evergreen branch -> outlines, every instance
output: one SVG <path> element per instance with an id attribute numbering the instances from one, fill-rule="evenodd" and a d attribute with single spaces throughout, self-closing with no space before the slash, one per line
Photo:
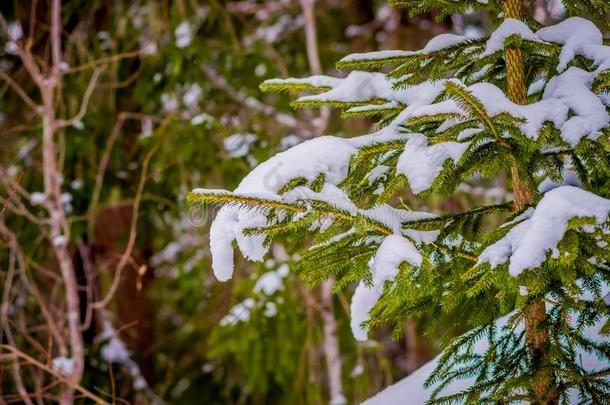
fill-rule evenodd
<path id="1" fill-rule="evenodd" d="M 346 110 L 341 113 L 341 117 L 344 118 L 362 117 L 366 118 L 383 115 L 392 114 L 396 114 L 402 111 L 406 106 L 399 104 L 394 107 L 380 108 L 376 108 L 372 106 L 371 108 L 366 108 L 364 107 L 356 109 L 350 109 Z"/>
<path id="2" fill-rule="evenodd" d="M 458 256 L 468 260 L 472 262 L 477 262 L 478 260 L 478 256 L 474 255 L 471 254 L 455 248 L 451 248 L 446 246 L 442 244 L 437 244 L 433 242 L 432 245 L 436 247 L 442 252 L 446 254 L 452 255 L 454 254 Z"/>
<path id="3" fill-rule="evenodd" d="M 382 105 L 388 103 L 390 100 L 379 98 L 373 98 L 368 100 L 352 101 L 316 99 L 309 95 L 310 98 L 304 99 L 297 99 L 289 104 L 294 108 L 320 108 L 324 106 L 334 107 L 344 109 L 355 107 L 359 107 L 371 105 Z"/>
<path id="4" fill-rule="evenodd" d="M 333 216 L 341 220 L 352 223 L 363 222 L 372 229 L 387 237 L 393 233 L 391 229 L 379 222 L 362 214 L 358 214 L 354 215 L 347 210 L 341 209 L 330 204 L 324 201 L 312 200 L 312 208 L 321 215 Z"/>
<path id="5" fill-rule="evenodd" d="M 396 56 L 392 56 L 379 58 L 365 58 L 354 60 L 342 60 L 338 61 L 335 65 L 336 69 L 341 70 L 367 70 L 378 69 L 384 66 L 400 64 L 405 59 L 405 55 L 400 55 Z"/>
<path id="6" fill-rule="evenodd" d="M 284 210 L 294 212 L 306 212 L 306 208 L 297 204 L 293 204 L 275 200 L 236 194 L 228 192 L 192 192 L 188 194 L 187 199 L 188 203 L 200 203 L 216 205 L 229 205 L 234 204 L 248 208 L 262 207 L 267 208 Z"/>
<path id="7" fill-rule="evenodd" d="M 299 82 L 292 82 L 288 80 L 269 80 L 264 82 L 259 85 L 260 90 L 264 92 L 292 92 L 290 91 L 299 92 L 303 91 L 310 92 L 315 92 L 319 93 L 326 92 L 333 88 L 329 86 L 317 86 L 309 83 Z"/>
<path id="8" fill-rule="evenodd" d="M 610 86 L 610 68 L 601 72 L 594 80 L 592 85 L 592 89 L 593 93 L 598 94 L 604 91 L 607 91 Z"/>
<path id="9" fill-rule="evenodd" d="M 510 147 L 507 143 L 500 135 L 490 116 L 488 115 L 484 105 L 475 96 L 462 86 L 453 82 L 447 82 L 445 85 L 446 92 L 459 103 L 461 107 L 475 114 L 481 119 L 492 133 L 498 144 L 504 147 Z"/>
<path id="10" fill-rule="evenodd" d="M 393 150 L 403 149 L 405 145 L 406 141 L 405 139 L 390 140 L 392 141 L 374 143 L 365 147 L 361 148 L 355 156 L 356 156 L 358 160 L 367 159 L 371 156 L 387 152 Z"/>
<path id="11" fill-rule="evenodd" d="M 402 227 L 413 229 L 430 229 L 430 226 L 439 225 L 445 225 L 450 222 L 475 215 L 486 214 L 488 215 L 493 213 L 512 210 L 513 206 L 512 202 L 503 203 L 479 207 L 457 214 L 447 214 L 434 217 L 404 222 Z"/>

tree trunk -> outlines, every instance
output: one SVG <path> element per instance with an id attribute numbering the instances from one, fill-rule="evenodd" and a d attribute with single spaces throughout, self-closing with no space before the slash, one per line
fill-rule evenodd
<path id="1" fill-rule="evenodd" d="M 407 320 L 405 328 L 405 339 L 406 361 L 406 370 L 408 374 L 412 374 L 414 372 L 418 369 L 420 365 L 420 361 L 418 347 L 418 343 L 416 326 L 415 321 L 411 320 Z"/>
<path id="2" fill-rule="evenodd" d="M 342 378 L 342 363 L 340 355 L 339 343 L 337 335 L 337 326 L 334 314 L 333 307 L 332 286 L 333 282 L 331 278 L 321 285 L 321 314 L 323 321 L 324 343 L 324 349 L 327 366 L 330 395 L 330 405 L 342 405 L 347 402 L 343 393 Z"/>
<path id="3" fill-rule="evenodd" d="M 342 405 L 347 402 L 343 393 L 342 378 L 342 363 L 340 355 L 340 348 L 337 333 L 337 326 L 334 314 L 333 307 L 332 288 L 333 280 L 329 279 L 322 284 L 320 289 L 321 303 L 321 315 L 323 322 L 323 328 L 324 340 L 323 344 L 327 367 L 330 396 L 330 405 Z M 317 75 L 322 74 L 322 68 L 318 48 L 318 43 L 316 27 L 314 0 L 299 0 L 305 21 L 306 48 L 310 70 L 312 74 Z M 322 135 L 326 128 L 330 117 L 330 110 L 327 106 L 320 110 L 320 125 L 317 126 L 315 136 Z"/>
<path id="4" fill-rule="evenodd" d="M 549 332 L 542 327 L 546 319 L 546 308 L 544 298 L 539 298 L 529 309 L 525 319 L 526 341 L 529 350 L 532 365 L 538 369 L 532 383 L 533 404 L 558 404 L 558 392 L 554 382 L 554 378 L 550 362 L 549 343 Z M 527 104 L 527 94 L 522 50 L 513 48 L 505 49 L 508 95 L 511 101 L 518 104 Z M 533 201 L 533 193 L 529 182 L 522 179 L 517 166 L 513 165 L 511 169 L 514 199 L 514 208 L 516 212 Z M 522 0 L 505 0 L 504 14 L 505 18 L 521 19 Z"/>

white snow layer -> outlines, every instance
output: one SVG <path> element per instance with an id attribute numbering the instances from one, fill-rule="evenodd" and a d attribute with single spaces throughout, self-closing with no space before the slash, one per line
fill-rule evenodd
<path id="1" fill-rule="evenodd" d="M 479 257 L 478 264 L 489 263 L 493 268 L 509 261 L 509 273 L 513 276 L 517 276 L 525 270 L 540 266 L 550 252 L 555 258 L 557 254 L 557 246 L 563 237 L 567 229 L 570 218 L 593 217 L 598 225 L 605 223 L 610 212 L 610 201 L 587 191 L 571 186 L 561 186 L 548 191 L 534 209 L 527 212 L 524 220 L 513 227 L 507 235 L 484 250 Z"/>
<path id="2" fill-rule="evenodd" d="M 372 286 L 367 286 L 363 281 L 358 285 L 352 298 L 351 307 L 351 326 L 352 332 L 356 340 L 363 341 L 367 340 L 367 335 L 366 331 L 362 329 L 361 324 L 369 319 L 369 313 L 379 299 L 383 291 L 385 282 L 394 280 L 398 272 L 401 263 L 406 262 L 416 267 L 421 266 L 423 260 L 421 255 L 413 244 L 407 239 L 401 236 L 396 235 L 392 235 L 385 238 L 381 244 L 369 266 L 372 274 Z"/>
<path id="3" fill-rule="evenodd" d="M 373 60 L 406 57 L 421 54 L 429 53 L 441 50 L 453 46 L 471 39 L 476 38 L 476 36 L 468 35 L 460 35 L 448 33 L 444 33 L 436 36 L 429 41 L 423 49 L 416 51 L 392 50 L 386 50 L 371 52 L 350 54 L 343 58 L 340 62 L 350 62 L 366 60 Z"/>
<path id="4" fill-rule="evenodd" d="M 411 190 L 416 194 L 428 189 L 441 171 L 446 160 L 451 159 L 455 161 L 459 160 L 468 147 L 470 143 L 452 142 L 444 142 L 432 145 L 429 145 L 426 137 L 422 135 L 414 135 L 407 143 L 404 150 L 399 159 L 396 166 L 397 173 L 404 173 L 408 180 Z"/>
<path id="5" fill-rule="evenodd" d="M 347 174 L 349 158 L 357 151 L 349 140 L 329 136 L 313 139 L 295 146 L 260 164 L 248 174 L 234 191 L 236 194 L 256 196 L 261 198 L 276 199 L 278 190 L 292 178 L 303 177 L 311 181 L 320 173 L 325 173 L 328 183 L 337 184 L 344 179 Z M 210 229 L 210 246 L 212 257 L 212 267 L 217 280 L 225 281 L 231 278 L 234 265 L 232 244 L 235 240 L 243 254 L 250 260 L 261 261 L 267 249 L 263 244 L 265 235 L 245 236 L 242 232 L 245 228 L 265 225 L 267 222 L 265 212 L 249 210 L 237 207 L 225 206 L 220 209 Z M 205 190 L 194 190 L 194 192 L 205 192 Z"/>
<path id="6" fill-rule="evenodd" d="M 519 20 L 510 18 L 503 21 L 497 29 L 491 34 L 489 39 L 486 44 L 485 50 L 482 56 L 487 56 L 504 49 L 505 40 L 509 37 L 515 35 L 528 40 L 535 41 L 539 41 L 539 39 L 526 24 Z"/>

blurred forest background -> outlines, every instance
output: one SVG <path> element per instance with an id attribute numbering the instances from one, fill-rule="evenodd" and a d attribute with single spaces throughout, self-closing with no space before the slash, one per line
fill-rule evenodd
<path id="1" fill-rule="evenodd" d="M 238 276 L 225 284 L 215 281 L 210 268 L 207 234 L 213 212 L 185 204 L 186 192 L 196 187 L 232 189 L 259 162 L 306 139 L 327 133 L 348 136 L 364 133 L 372 123 L 362 119 L 343 120 L 335 111 L 291 110 L 288 97 L 262 94 L 257 85 L 273 77 L 301 77 L 313 74 L 340 75 L 333 63 L 348 53 L 388 49 L 418 50 L 433 36 L 445 32 L 478 34 L 489 30 L 490 19 L 482 13 L 436 20 L 434 13 L 416 19 L 377 0 L 280 0 L 276 1 L 168 0 L 149 1 L 55 0 L 3 0 L 0 8 L 0 291 L 0 403 L 162 403 L 184 404 L 271 403 L 357 403 L 416 369 L 438 351 L 438 336 L 422 336 L 420 325 L 407 322 L 403 339 L 393 342 L 388 331 L 376 330 L 370 342 L 356 344 L 347 319 L 349 292 L 331 293 L 329 286 L 309 290 L 289 269 L 298 247 L 294 241 L 274 246 L 267 262 L 256 265 L 238 261 Z M 499 186 L 474 182 L 449 200 L 425 200 L 426 209 L 459 212 L 484 201 L 498 202 L 508 198 Z M 548 23 L 561 17 L 560 1 L 531 0 L 531 15 Z M 423 209 L 423 203 L 404 193 L 411 206 Z"/>

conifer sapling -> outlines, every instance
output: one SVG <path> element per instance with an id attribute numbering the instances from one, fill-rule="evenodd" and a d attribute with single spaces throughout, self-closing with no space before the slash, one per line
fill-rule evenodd
<path id="1" fill-rule="evenodd" d="M 302 255 L 296 270 L 310 286 L 334 277 L 336 290 L 357 282 L 351 306 L 353 335 L 366 341 L 368 328 L 390 324 L 399 337 L 406 319 L 430 318 L 455 332 L 472 329 L 449 343 L 426 382 L 431 403 L 502 402 L 526 401 L 549 404 L 578 401 L 604 403 L 610 393 L 610 358 L 608 284 L 610 190 L 609 129 L 610 52 L 598 27 L 584 15 L 606 28 L 610 7 L 607 1 L 564 0 L 569 18 L 547 28 L 524 14 L 522 0 L 394 0 L 414 14 L 436 9 L 443 15 L 474 10 L 486 11 L 498 17 L 497 27 L 489 37 L 440 34 L 419 51 L 383 51 L 349 55 L 337 63 L 338 69 L 350 71 L 345 78 L 323 76 L 265 81 L 260 87 L 267 91 L 306 91 L 312 93 L 291 103 L 296 107 L 338 106 L 346 117 L 379 117 L 377 132 L 349 139 L 327 136 L 312 139 L 279 154 L 255 168 L 234 191 L 196 189 L 188 196 L 191 202 L 222 205 L 210 230 L 213 270 L 219 280 L 229 280 L 233 271 L 233 242 L 249 260 L 261 261 L 272 240 L 287 237 L 313 241 Z M 489 180 L 505 175 L 511 179 L 513 199 L 509 202 L 478 207 L 456 215 L 413 211 L 399 201 L 406 187 L 421 197 L 433 194 L 448 196 L 476 175 Z M 505 217 L 504 223 L 491 232 L 483 232 L 490 217 Z M 595 362 L 581 360 L 593 356 Z"/>

